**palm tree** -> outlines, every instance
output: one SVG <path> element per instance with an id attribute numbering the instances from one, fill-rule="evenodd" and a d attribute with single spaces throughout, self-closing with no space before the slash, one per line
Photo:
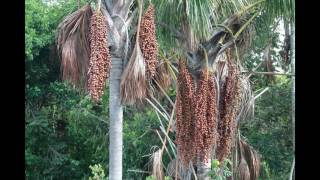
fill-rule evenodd
<path id="1" fill-rule="evenodd" d="M 120 97 L 120 85 L 121 77 L 125 62 L 127 54 L 128 45 L 129 44 L 125 43 L 129 41 L 127 34 L 133 15 L 129 16 L 129 9 L 133 2 L 133 0 L 104 0 L 103 2 L 102 11 L 105 16 L 110 29 L 109 31 L 110 33 L 109 37 L 113 37 L 109 47 L 110 47 L 112 60 L 112 67 L 110 73 L 110 82 L 109 89 L 110 93 L 109 106 L 109 118 L 110 122 L 109 131 L 109 180 L 122 180 L 122 167 L 123 131 L 123 108 L 121 104 Z"/>
<path id="2" fill-rule="evenodd" d="M 233 0 L 229 1 L 215 0 L 200 1 L 196 0 L 158 0 L 154 2 L 156 13 L 157 29 L 160 40 L 160 47 L 165 50 L 174 49 L 179 55 L 187 58 L 190 71 L 195 73 L 206 67 L 206 59 L 208 59 L 208 64 L 212 66 L 220 55 L 224 54 L 227 49 L 232 48 L 235 52 L 237 61 L 249 46 L 252 39 L 254 30 L 253 25 L 255 21 L 264 21 L 266 25 L 273 23 L 275 18 L 284 17 L 291 17 L 294 10 L 294 1 L 290 0 Z M 121 103 L 120 86 L 121 76 L 129 56 L 131 35 L 129 29 L 135 29 L 136 25 L 132 23 L 138 8 L 133 0 L 102 0 L 101 5 L 101 10 L 109 27 L 108 32 L 108 40 L 111 57 L 111 65 L 109 91 L 110 91 L 109 110 L 110 127 L 109 128 L 109 179 L 114 180 L 122 179 L 122 153 L 123 139 L 122 135 L 123 115 L 123 107 Z M 198 163 L 197 172 L 200 179 L 208 179 L 207 173 L 211 167 L 211 157 L 208 157 L 207 163 Z M 68 64 L 64 67 L 68 69 Z M 81 70 L 82 75 L 86 75 Z"/>
<path id="3" fill-rule="evenodd" d="M 161 36 L 164 40 L 162 46 L 176 49 L 188 58 L 190 71 L 194 74 L 201 69 L 205 67 L 204 51 L 208 53 L 208 60 L 211 65 L 218 59 L 219 55 L 224 54 L 225 50 L 231 47 L 237 46 L 233 51 L 240 50 L 237 54 L 242 54 L 247 50 L 253 34 L 253 24 L 258 26 L 262 24 L 268 29 L 271 24 L 274 24 L 275 20 L 279 18 L 285 18 L 292 22 L 292 18 L 294 11 L 294 1 L 288 0 L 275 1 L 273 0 L 245 0 L 223 1 L 216 0 L 202 1 L 187 1 L 185 0 L 171 1 L 160 0 L 155 2 L 158 8 L 157 21 L 163 28 Z M 210 156 L 207 163 L 199 163 L 197 169 L 198 173 L 198 177 L 209 178 L 205 174 L 211 169 Z"/>

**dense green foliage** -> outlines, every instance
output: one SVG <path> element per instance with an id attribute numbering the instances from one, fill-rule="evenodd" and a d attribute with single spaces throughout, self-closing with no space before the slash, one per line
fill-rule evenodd
<path id="1" fill-rule="evenodd" d="M 286 179 L 288 178 L 293 156 L 292 153 L 292 137 L 291 114 L 291 83 L 290 79 L 283 77 L 277 77 L 274 85 L 270 85 L 270 90 L 256 100 L 255 109 L 255 119 L 247 122 L 242 122 L 241 131 L 243 136 L 245 136 L 248 141 L 262 156 L 262 161 L 266 163 L 263 167 L 261 173 L 261 179 Z M 266 171 L 270 171 L 269 178 Z"/>
<path id="2" fill-rule="evenodd" d="M 108 98 L 108 92 L 104 95 L 101 103 L 95 104 L 85 95 L 73 88 L 70 84 L 61 82 L 59 61 L 55 54 L 53 49 L 55 30 L 58 24 L 64 16 L 77 8 L 77 2 L 73 0 L 64 2 L 60 5 L 50 6 L 43 4 L 41 0 L 26 0 L 25 44 L 26 83 L 25 92 L 26 105 L 25 114 L 25 164 L 26 170 L 25 174 L 28 179 L 95 179 L 108 176 Z M 254 119 L 241 122 L 241 133 L 247 140 L 263 157 L 262 179 L 287 179 L 292 159 L 292 154 L 291 99 L 291 82 L 289 78 L 278 76 L 273 83 L 267 83 L 266 77 L 258 75 L 251 78 L 255 92 L 267 86 L 271 89 L 256 100 Z M 152 146 L 161 146 L 161 142 L 155 131 L 160 125 L 154 110 L 148 107 L 138 113 L 135 108 L 126 108 L 124 112 L 124 179 L 142 179 L 150 175 L 139 171 L 149 171 L 150 154 L 154 150 Z M 270 35 L 260 33 L 253 49 L 257 53 L 262 52 Z M 259 60 L 258 56 L 248 56 L 246 60 L 246 65 L 250 70 Z M 168 164 L 168 156 L 164 157 L 164 164 Z M 274 58 L 280 58 L 273 51 Z M 279 40 L 275 37 L 274 42 Z"/>

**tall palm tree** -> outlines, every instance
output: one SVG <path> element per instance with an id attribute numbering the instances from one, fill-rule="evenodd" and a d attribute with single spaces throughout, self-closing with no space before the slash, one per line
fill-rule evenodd
<path id="1" fill-rule="evenodd" d="M 189 69 L 194 73 L 205 67 L 205 54 L 207 54 L 209 64 L 213 65 L 218 57 L 227 49 L 235 46 L 241 51 L 236 54 L 242 54 L 247 48 L 252 37 L 253 28 L 252 24 L 256 21 L 261 20 L 268 24 L 272 23 L 274 19 L 284 16 L 291 17 L 294 10 L 294 0 L 232 0 L 228 1 L 220 0 L 209 0 L 205 1 L 195 0 L 157 0 L 153 2 L 155 6 L 156 12 L 157 29 L 159 37 L 160 47 L 165 50 L 174 49 L 181 55 L 186 57 L 189 65 Z M 109 27 L 108 32 L 108 41 L 110 50 L 112 66 L 110 73 L 110 79 L 109 89 L 110 93 L 109 108 L 109 117 L 110 121 L 109 134 L 109 180 L 115 180 L 122 179 L 122 153 L 123 139 L 122 135 L 123 123 L 123 107 L 120 100 L 120 86 L 121 76 L 129 56 L 131 35 L 129 33 L 129 28 L 133 29 L 137 26 L 132 23 L 138 9 L 133 0 L 101 0 L 101 10 Z M 200 179 L 208 179 L 207 173 L 211 167 L 211 159 L 209 156 L 206 163 L 200 163 L 197 169 Z"/>
<path id="2" fill-rule="evenodd" d="M 133 2 L 133 0 L 103 0 L 102 12 L 104 13 L 107 22 L 110 28 L 109 32 L 110 32 L 111 41 L 110 46 L 112 60 L 112 67 L 110 73 L 110 82 L 109 89 L 110 93 L 109 106 L 109 119 L 110 123 L 109 130 L 109 180 L 122 180 L 122 161 L 123 139 L 123 108 L 121 104 L 120 97 L 120 86 L 121 76 L 124 68 L 124 64 L 126 59 L 127 54 L 129 37 L 127 36 L 129 27 L 133 16 L 129 16 L 129 9 Z"/>

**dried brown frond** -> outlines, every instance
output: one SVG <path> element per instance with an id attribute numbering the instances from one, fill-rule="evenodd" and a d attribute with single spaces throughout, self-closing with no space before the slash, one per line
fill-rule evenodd
<path id="1" fill-rule="evenodd" d="M 247 163 L 244 158 L 241 158 L 240 163 L 238 169 L 237 176 L 239 177 L 236 179 L 241 180 L 251 180 L 250 177 L 250 171 Z"/>
<path id="2" fill-rule="evenodd" d="M 241 75 L 239 78 L 240 89 L 239 106 L 239 111 L 237 114 L 237 121 L 238 119 L 237 125 L 238 123 L 238 126 L 240 121 L 253 119 L 254 111 L 254 98 L 250 84 L 249 79 L 246 75 Z"/>
<path id="3" fill-rule="evenodd" d="M 86 87 L 87 79 L 87 72 L 89 64 L 90 49 L 89 44 L 89 27 L 90 19 L 92 15 L 92 11 L 90 5 L 85 5 L 85 6 L 69 15 L 58 25 L 57 32 L 56 41 L 58 53 L 61 57 L 61 64 L 62 76 L 63 80 L 67 80 L 76 86 L 81 87 Z"/>
<path id="4" fill-rule="evenodd" d="M 159 150 L 158 150 L 152 154 L 152 176 L 156 178 L 158 180 L 162 180 L 164 179 L 164 175 L 162 163 L 162 158 L 163 150 L 162 152 L 160 148 Z"/>
<path id="5" fill-rule="evenodd" d="M 136 35 L 136 42 L 129 61 L 123 73 L 121 78 L 120 89 L 121 103 L 124 104 L 128 105 L 132 105 L 139 101 L 140 103 L 148 94 L 148 89 L 149 85 L 147 83 L 146 72 L 146 68 L 143 56 L 140 45 L 139 44 L 139 37 L 141 25 L 142 9 L 142 4 L 140 4 L 139 10 L 138 27 Z"/>
<path id="6" fill-rule="evenodd" d="M 95 102 L 99 101 L 103 94 L 106 81 L 109 76 L 111 65 L 111 57 L 109 51 L 107 39 L 107 25 L 103 14 L 99 12 L 95 12 L 91 18 L 90 25 L 90 45 L 91 49 L 89 69 L 88 87 L 89 93 L 91 97 Z"/>
<path id="7" fill-rule="evenodd" d="M 240 142 L 241 146 L 240 147 L 243 154 L 243 157 L 246 161 L 249 169 L 250 175 L 250 180 L 258 180 L 260 169 L 260 161 L 259 154 L 248 144 L 243 140 L 241 138 Z"/>
<path id="8" fill-rule="evenodd" d="M 240 136 L 237 136 L 237 143 L 239 148 L 237 148 L 238 154 L 239 152 L 239 158 L 240 162 L 237 168 L 237 179 L 242 180 L 249 180 L 251 179 L 250 170 L 249 168 L 247 159 L 245 155 L 245 147 L 244 147 L 242 142 L 241 141 Z"/>
<path id="9" fill-rule="evenodd" d="M 186 66 L 184 61 L 180 60 L 179 65 L 179 72 L 177 80 L 177 84 L 176 107 L 176 141 L 178 148 L 178 154 L 179 158 L 183 163 L 184 167 L 188 167 L 189 163 L 193 160 L 194 156 L 196 153 L 193 141 L 194 141 L 195 133 L 194 110 L 195 106 L 194 101 L 194 84 L 193 79 Z"/>
<path id="10" fill-rule="evenodd" d="M 139 36 L 139 42 L 142 52 L 145 64 L 146 64 L 146 68 L 147 74 L 150 78 L 154 76 L 156 72 L 157 62 L 157 56 L 158 46 L 156 36 L 156 31 L 154 13 L 154 8 L 153 4 L 150 4 L 147 9 L 147 10 L 143 16 L 141 22 Z"/>
<path id="11" fill-rule="evenodd" d="M 121 79 L 120 88 L 121 100 L 122 104 L 131 105 L 135 104 L 138 101 L 142 101 L 147 95 L 147 89 L 148 85 L 146 80 L 145 71 L 145 63 L 144 65 L 142 54 L 139 45 L 137 44 L 134 49 L 131 57 L 127 66 L 124 71 Z"/>

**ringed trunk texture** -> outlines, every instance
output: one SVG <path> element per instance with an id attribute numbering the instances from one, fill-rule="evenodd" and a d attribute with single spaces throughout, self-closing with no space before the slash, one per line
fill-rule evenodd
<path id="1" fill-rule="evenodd" d="M 122 180 L 122 158 L 123 136 L 123 108 L 120 102 L 120 84 L 121 76 L 123 68 L 123 62 L 121 58 L 112 57 L 112 67 L 110 73 L 110 86 L 109 109 L 110 107 L 109 114 L 110 121 L 109 130 L 109 180 Z"/>

